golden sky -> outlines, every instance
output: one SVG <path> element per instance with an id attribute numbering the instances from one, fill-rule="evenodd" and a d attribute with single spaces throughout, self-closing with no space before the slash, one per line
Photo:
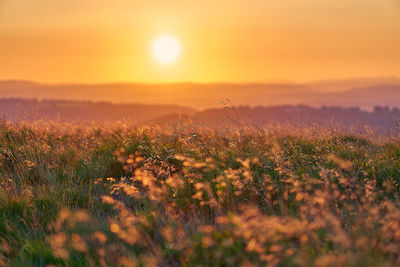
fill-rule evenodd
<path id="1" fill-rule="evenodd" d="M 201 82 L 225 81 L 230 82 L 261 82 L 275 80 L 287 80 L 300 81 L 356 77 L 400 75 L 400 1 L 396 0 L 209 0 L 198 1 L 176 0 L 0 0 L 0 79 L 24 79 L 45 82 L 149 82 L 153 83 L 182 81 Z M 152 41 L 164 34 L 175 36 L 181 43 L 182 50 L 178 61 L 170 65 L 160 65 L 154 59 L 151 52 Z"/>

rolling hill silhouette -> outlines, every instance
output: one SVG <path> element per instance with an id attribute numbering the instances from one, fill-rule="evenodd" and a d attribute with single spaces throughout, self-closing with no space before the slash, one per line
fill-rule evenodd
<path id="1" fill-rule="evenodd" d="M 281 125 L 286 125 L 292 127 L 302 127 L 306 125 L 311 125 L 325 127 L 337 127 L 344 130 L 352 130 L 363 131 L 368 127 L 380 133 L 388 133 L 392 131 L 399 131 L 400 108 L 376 107 L 370 112 L 359 108 L 339 107 L 314 107 L 301 105 L 262 106 L 251 107 L 247 106 L 216 108 L 199 111 L 186 107 L 169 105 L 119 104 L 104 102 L 24 99 L 16 98 L 8 99 L 0 99 L 0 115 L 6 120 L 14 121 L 25 120 L 32 121 L 44 119 L 70 121 L 87 121 L 110 122 L 124 120 L 137 125 L 150 124 L 166 127 L 174 126 L 188 123 L 195 126 L 204 126 L 219 129 L 233 127 L 237 128 L 244 127 L 259 127 Z"/>
<path id="2" fill-rule="evenodd" d="M 128 103 L 117 104 L 106 102 L 75 101 L 59 100 L 42 100 L 32 99 L 10 98 L 8 99 L 0 99 L 0 116 L 7 120 L 15 121 L 20 120 L 54 119 L 69 120 L 79 120 L 112 121 L 125 119 L 135 123 L 145 122 L 152 119 L 168 114 L 192 114 L 196 111 L 190 108 L 173 105 L 156 105 L 134 104 L 126 104 Z"/>
<path id="3" fill-rule="evenodd" d="M 347 131 L 364 131 L 368 128 L 380 133 L 388 133 L 392 131 L 400 132 L 400 109 L 396 108 L 380 107 L 376 107 L 371 111 L 361 110 L 360 108 L 332 107 L 313 107 L 300 105 L 298 106 L 291 106 L 251 107 L 247 106 L 233 107 L 225 109 L 210 109 L 191 114 L 192 115 L 172 114 L 165 115 L 151 121 L 157 125 L 170 126 L 189 123 L 200 126 L 205 126 L 215 128 L 244 127 L 258 127 L 282 125 L 289 126 L 293 128 L 313 125 L 316 126 L 341 129 Z"/>

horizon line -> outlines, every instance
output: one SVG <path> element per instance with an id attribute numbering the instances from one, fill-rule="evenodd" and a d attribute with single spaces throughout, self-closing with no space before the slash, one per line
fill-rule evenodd
<path id="1" fill-rule="evenodd" d="M 206 82 L 190 81 L 177 81 L 155 82 L 133 81 L 115 81 L 93 82 L 66 81 L 54 82 L 41 81 L 28 79 L 18 78 L 0 78 L 0 82 L 22 82 L 35 84 L 42 85 L 127 85 L 131 84 L 144 85 L 168 85 L 191 84 L 205 85 L 214 84 L 228 84 L 235 85 L 258 84 L 288 84 L 299 85 L 326 82 L 354 81 L 358 81 L 380 79 L 390 79 L 397 80 L 397 82 L 400 82 L 400 76 L 394 75 L 387 75 L 383 76 L 361 76 L 353 77 L 333 78 L 319 79 L 303 81 L 296 81 L 292 79 L 281 79 L 261 81 L 233 82 L 235 81 L 210 81 Z"/>

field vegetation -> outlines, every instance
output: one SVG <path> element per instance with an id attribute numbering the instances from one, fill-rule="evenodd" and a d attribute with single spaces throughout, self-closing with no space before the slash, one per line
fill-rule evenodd
<path id="1" fill-rule="evenodd" d="M 339 131 L 303 127 L 299 129 L 243 127 L 215 130 L 188 125 L 176 125 L 167 129 L 152 127 L 136 128 L 123 123 L 84 125 L 41 121 L 34 123 L 0 123 L 0 265 L 11 266 L 277 266 L 400 266 L 400 138 L 396 136 L 381 138 L 371 135 L 346 134 Z"/>

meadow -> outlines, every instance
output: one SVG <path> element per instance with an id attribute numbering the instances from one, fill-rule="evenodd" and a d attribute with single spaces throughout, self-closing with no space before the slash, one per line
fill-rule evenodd
<path id="1" fill-rule="evenodd" d="M 400 266 L 400 139 L 398 135 L 380 138 L 371 134 L 346 134 L 334 129 L 298 128 L 293 129 L 248 127 L 215 130 L 187 125 L 176 125 L 167 129 L 151 126 L 134 127 L 126 123 L 94 124 L 87 125 L 46 121 L 31 123 L 12 123 L 1 121 L 0 126 L 0 266 L 262 266 Z"/>

